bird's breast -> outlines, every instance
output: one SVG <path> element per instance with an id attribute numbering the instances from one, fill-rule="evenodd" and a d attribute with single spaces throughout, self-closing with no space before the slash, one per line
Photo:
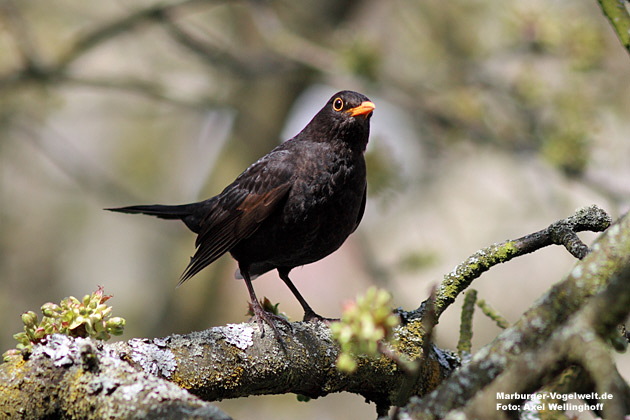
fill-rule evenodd
<path id="1" fill-rule="evenodd" d="M 307 223 L 312 220 L 325 226 L 324 221 L 333 217 L 339 217 L 343 220 L 348 219 L 354 220 L 362 199 L 365 182 L 365 165 L 363 159 L 357 161 L 337 160 L 333 164 L 315 161 L 311 162 L 304 167 L 304 172 L 307 176 L 297 177 L 292 186 L 286 204 L 283 209 L 283 216 L 284 222 L 290 225 L 295 224 Z"/>

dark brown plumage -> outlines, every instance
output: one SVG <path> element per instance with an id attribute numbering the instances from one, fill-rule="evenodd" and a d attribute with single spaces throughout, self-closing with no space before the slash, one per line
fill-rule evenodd
<path id="1" fill-rule="evenodd" d="M 204 201 L 181 205 L 145 205 L 108 209 L 119 212 L 148 214 L 166 219 L 180 219 L 194 232 L 198 234 L 196 241 L 197 250 L 183 274 L 180 284 L 196 274 L 228 251 L 237 260 L 239 268 L 237 275 L 245 280 L 250 296 L 254 313 L 262 327 L 262 319 L 275 328 L 270 316 L 260 306 L 251 283 L 256 276 L 275 269 L 304 308 L 304 320 L 321 319 L 310 307 L 289 279 L 289 273 L 293 268 L 317 261 L 337 250 L 358 225 L 363 215 L 366 202 L 366 169 L 363 155 L 369 138 L 369 121 L 375 105 L 364 95 L 350 91 L 343 91 L 334 95 L 299 134 L 283 143 L 249 167 L 218 195 Z"/>

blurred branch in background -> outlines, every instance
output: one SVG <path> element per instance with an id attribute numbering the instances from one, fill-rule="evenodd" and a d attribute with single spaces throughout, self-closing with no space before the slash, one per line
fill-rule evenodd
<path id="1" fill-rule="evenodd" d="M 356 35 L 348 27 L 352 22 L 335 29 L 335 21 L 343 21 L 348 11 L 337 5 L 334 17 L 324 8 L 320 16 L 309 15 L 310 27 L 319 20 L 334 30 L 318 32 L 316 41 L 294 30 L 297 15 L 290 14 L 281 20 L 279 11 L 289 11 L 273 5 L 245 4 L 231 7 L 216 1 L 188 0 L 148 6 L 78 34 L 56 58 L 44 59 L 26 23 L 15 4 L 7 0 L 5 6 L 7 26 L 21 57 L 21 65 L 0 78 L 0 87 L 15 87 L 32 81 L 76 84 L 137 93 L 176 104 L 203 107 L 234 106 L 251 115 L 236 96 L 205 93 L 200 96 L 179 95 L 166 84 L 129 75 L 123 78 L 76 74 L 72 69 L 84 57 L 130 33 L 151 27 L 160 28 L 183 50 L 198 58 L 204 66 L 228 79 L 257 80 L 283 76 L 290 81 L 296 72 L 303 72 L 301 79 L 306 82 L 311 76 L 354 79 L 361 84 L 375 84 L 388 87 L 382 93 L 418 117 L 419 130 L 428 134 L 424 142 L 439 150 L 464 133 L 467 139 L 520 151 L 534 150 L 570 176 L 581 178 L 589 161 L 593 117 L 596 104 L 584 98 L 584 92 L 579 87 L 594 69 L 603 65 L 604 55 L 597 51 L 601 38 L 593 24 L 576 12 L 571 22 L 553 22 L 553 9 L 544 10 L 537 6 L 510 6 L 505 28 L 494 28 L 508 31 L 500 42 L 495 42 L 493 56 L 503 60 L 482 57 L 488 51 L 480 36 L 469 38 L 469 31 L 462 32 L 451 22 L 479 19 L 490 7 L 461 7 L 426 4 L 408 8 L 400 17 L 404 25 L 386 38 L 374 42 L 373 28 Z M 404 35 L 428 38 L 446 63 L 453 62 L 452 70 L 438 78 L 438 83 L 418 82 L 417 74 L 407 74 L 407 67 L 415 65 L 417 58 L 403 63 L 398 70 L 388 68 L 390 60 L 397 63 L 397 48 L 385 52 L 386 44 Z M 232 9 L 248 24 L 239 36 L 241 43 L 189 17 L 200 12 L 222 14 L 224 9 Z M 567 64 L 577 70 L 559 86 L 555 82 L 552 72 L 567 69 Z M 349 2 L 345 9 L 358 9 L 365 2 Z M 617 25 L 622 25 L 624 12 L 617 7 Z M 516 59 L 526 62 L 520 69 L 510 69 Z M 420 42 L 409 53 L 421 52 L 427 46 Z M 421 74 L 441 63 L 427 62 Z M 411 46 L 407 43 L 401 43 L 403 49 Z M 551 27 L 560 24 L 560 30 Z"/>

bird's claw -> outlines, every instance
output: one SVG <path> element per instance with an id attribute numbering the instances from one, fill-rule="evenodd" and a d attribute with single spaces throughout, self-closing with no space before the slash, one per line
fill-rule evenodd
<path id="1" fill-rule="evenodd" d="M 291 324 L 288 320 L 283 317 L 264 310 L 260 305 L 251 304 L 251 308 L 254 315 L 253 317 L 257 322 L 261 332 L 261 337 L 264 337 L 265 332 L 264 325 L 265 323 L 269 325 L 274 332 L 274 334 L 278 340 L 282 342 L 282 339 L 280 331 L 277 325 L 278 322 L 286 326 L 291 330 L 292 328 Z"/>
<path id="2" fill-rule="evenodd" d="M 319 315 L 313 311 L 308 311 L 304 313 L 303 321 L 306 322 L 321 322 L 329 326 L 331 323 L 340 321 L 340 319 L 336 318 L 327 318 Z"/>

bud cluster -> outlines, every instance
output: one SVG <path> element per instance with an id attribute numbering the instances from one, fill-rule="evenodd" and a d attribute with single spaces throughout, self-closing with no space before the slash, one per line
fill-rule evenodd
<path id="1" fill-rule="evenodd" d="M 103 288 L 99 287 L 93 294 L 85 295 L 81 301 L 72 296 L 63 299 L 60 304 L 46 303 L 40 307 L 43 315 L 41 321 L 35 312 L 29 311 L 22 314 L 22 321 L 24 325 L 24 331 L 13 336 L 18 343 L 15 349 L 5 352 L 3 356 L 5 361 L 24 352 L 29 353 L 33 346 L 41 342 L 48 336 L 54 334 L 63 334 L 73 337 L 89 337 L 101 340 L 108 340 L 113 335 L 122 335 L 126 321 L 119 317 L 111 317 L 112 308 L 104 303 L 112 296 L 103 294 Z"/>
<path id="2" fill-rule="evenodd" d="M 400 322 L 399 317 L 392 313 L 391 304 L 392 295 L 388 292 L 371 286 L 363 296 L 359 296 L 355 302 L 351 302 L 346 305 L 341 320 L 332 324 L 331 328 L 334 338 L 339 342 L 342 351 L 337 361 L 337 366 L 341 371 L 353 372 L 357 366 L 355 355 L 375 356 L 379 354 L 379 341 L 392 338 L 393 330 Z"/>

